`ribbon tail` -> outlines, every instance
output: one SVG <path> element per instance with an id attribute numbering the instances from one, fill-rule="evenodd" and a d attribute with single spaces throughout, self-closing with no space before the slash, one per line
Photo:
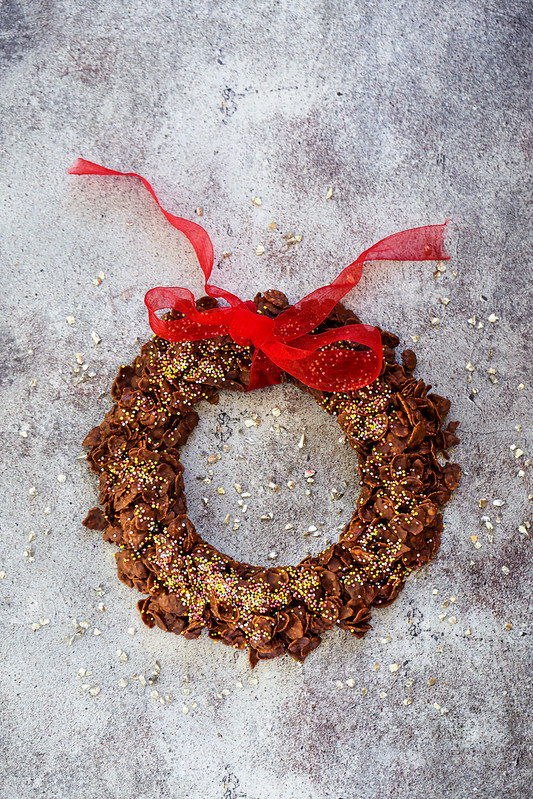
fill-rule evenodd
<path id="1" fill-rule="evenodd" d="M 148 181 L 137 173 L 116 171 L 86 160 L 79 158 L 68 170 L 68 174 L 77 175 L 120 176 L 129 176 L 139 178 L 143 185 L 150 193 L 168 222 L 176 229 L 183 233 L 192 245 L 205 278 L 205 291 L 210 296 L 223 298 L 232 306 L 240 305 L 241 301 L 232 293 L 208 283 L 212 271 L 214 260 L 214 251 L 210 237 L 203 227 L 196 223 L 186 219 L 178 217 L 165 210 L 161 205 L 152 187 Z"/>
<path id="2" fill-rule="evenodd" d="M 359 255 L 357 259 L 345 268 L 329 285 L 323 286 L 310 293 L 277 317 L 276 322 L 276 335 L 285 340 L 292 340 L 309 332 L 318 326 L 329 314 L 340 300 L 359 282 L 365 262 L 375 260 L 419 261 L 424 260 L 446 260 L 450 258 L 445 249 L 443 238 L 446 223 L 420 227 L 399 232 L 385 238 L 376 243 Z"/>
<path id="3" fill-rule="evenodd" d="M 282 368 L 272 361 L 263 350 L 256 349 L 253 356 L 250 377 L 250 382 L 246 390 L 248 392 L 253 390 L 278 384 L 282 382 Z"/>

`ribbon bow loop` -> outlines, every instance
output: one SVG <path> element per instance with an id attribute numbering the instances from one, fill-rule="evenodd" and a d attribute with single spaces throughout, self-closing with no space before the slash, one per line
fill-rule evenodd
<path id="1" fill-rule="evenodd" d="M 248 390 L 280 383 L 285 371 L 310 387 L 329 392 L 354 390 L 370 383 L 380 374 L 383 354 L 380 331 L 368 325 L 353 324 L 318 334 L 312 333 L 326 318 L 337 304 L 360 280 L 364 263 L 373 260 L 402 260 L 406 261 L 445 260 L 449 258 L 444 248 L 443 234 L 446 223 L 405 230 L 381 240 L 365 251 L 329 284 L 315 290 L 273 319 L 258 313 L 253 303 L 244 302 L 230 292 L 209 284 L 214 260 L 212 243 L 206 231 L 198 224 L 174 215 L 162 208 L 150 184 L 140 175 L 112 170 L 79 158 L 68 170 L 71 175 L 132 176 L 140 179 L 172 226 L 183 233 L 192 244 L 205 277 L 205 290 L 207 295 L 225 300 L 230 306 L 199 312 L 196 307 L 194 296 L 188 289 L 156 287 L 147 292 L 145 299 L 151 327 L 155 334 L 170 341 L 194 341 L 228 334 L 238 345 L 255 347 Z M 156 313 L 169 308 L 179 311 L 181 318 L 174 320 L 161 319 Z M 351 347 L 350 344 L 364 345 L 365 349 Z"/>

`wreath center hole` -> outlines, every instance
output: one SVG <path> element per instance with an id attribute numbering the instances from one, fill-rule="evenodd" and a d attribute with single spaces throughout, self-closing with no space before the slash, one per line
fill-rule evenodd
<path id="1" fill-rule="evenodd" d="M 244 394 L 221 391 L 218 406 L 204 402 L 197 407 L 201 419 L 181 452 L 189 516 L 201 536 L 230 557 L 256 565 L 271 566 L 291 563 L 295 565 L 309 554 L 315 556 L 338 538 L 340 531 L 353 515 L 359 490 L 357 455 L 343 440 L 342 432 L 334 420 L 308 396 L 292 385 L 284 384 Z"/>

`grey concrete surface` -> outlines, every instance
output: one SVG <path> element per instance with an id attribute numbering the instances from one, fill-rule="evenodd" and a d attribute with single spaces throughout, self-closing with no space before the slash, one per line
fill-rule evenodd
<path id="1" fill-rule="evenodd" d="M 531 305 L 527 209 L 530 150 L 530 19 L 526 2 L 488 0 L 452 2 L 208 2 L 3 1 L 0 5 L 2 355 L 1 452 L 3 487 L 0 560 L 1 799 L 324 799 L 524 797 L 531 796 L 531 566 Z M 186 285 L 201 293 L 200 273 L 190 248 L 168 225 L 137 181 L 67 177 L 66 168 L 79 155 L 122 170 L 136 170 L 152 181 L 166 207 L 194 220 L 197 205 L 217 251 L 216 282 L 248 298 L 260 289 L 279 287 L 293 300 L 331 279 L 367 245 L 401 228 L 454 219 L 452 259 L 438 279 L 431 264 L 373 264 L 346 301 L 364 320 L 391 329 L 418 352 L 418 374 L 450 399 L 462 442 L 452 455 L 464 466 L 463 482 L 445 512 L 444 542 L 435 561 L 411 578 L 397 603 L 373 616 L 374 629 L 360 641 L 334 630 L 301 667 L 287 658 L 261 664 L 250 673 L 247 658 L 205 638 L 192 643 L 142 626 L 135 607 L 139 595 L 116 580 L 112 548 L 79 522 L 96 500 L 96 480 L 80 457 L 82 438 L 110 406 L 108 390 L 119 363 L 130 361 L 149 334 L 142 296 L 151 285 Z M 336 424 L 294 389 L 278 387 L 208 405 L 184 455 L 191 518 L 213 542 L 236 556 L 265 563 L 274 549 L 280 562 L 296 562 L 348 519 L 358 493 L 353 455 L 340 443 Z M 250 507 L 236 534 L 220 523 L 226 513 L 239 514 L 234 481 L 251 490 Z M 207 456 L 221 452 L 210 484 L 194 478 L 207 476 Z M 284 433 L 273 433 L 271 409 L 278 405 Z M 253 411 L 262 422 L 252 432 L 243 424 Z M 281 235 L 293 232 L 304 237 L 291 247 Z M 305 484 L 303 469 L 316 469 L 315 484 Z M 303 537 L 310 524 L 318 526 L 322 537 Z M 271 479 L 283 487 L 277 495 L 267 487 Z M 304 426 L 308 444 L 296 447 Z M 332 485 L 345 495 L 331 501 Z M 259 521 L 272 510 L 273 523 Z"/>

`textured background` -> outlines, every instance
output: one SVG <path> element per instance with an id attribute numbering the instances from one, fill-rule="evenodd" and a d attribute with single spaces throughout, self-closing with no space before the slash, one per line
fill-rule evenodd
<path id="1" fill-rule="evenodd" d="M 1 518 L 1 797 L 97 799 L 341 799 L 529 796 L 531 649 L 528 613 L 531 499 L 531 335 L 528 314 L 527 176 L 531 154 L 528 97 L 531 59 L 526 1 L 386 2 L 185 2 L 3 1 L 0 39 L 2 264 L 1 454 L 5 479 Z M 374 629 L 360 641 L 334 630 L 301 667 L 287 658 L 262 664 L 251 674 L 246 657 L 203 637 L 195 643 L 141 627 L 135 604 L 139 596 L 116 580 L 112 548 L 79 524 L 96 499 L 96 480 L 80 457 L 82 438 L 111 405 L 107 393 L 119 363 L 130 361 L 149 332 L 142 297 L 153 284 L 186 285 L 200 293 L 200 273 L 189 246 L 170 228 L 136 180 L 66 177 L 66 167 L 79 155 L 122 170 L 137 170 L 153 182 L 165 207 L 194 220 L 197 205 L 217 251 L 216 282 L 249 298 L 259 289 L 280 287 L 294 300 L 332 278 L 368 244 L 396 230 L 453 218 L 456 228 L 446 272 L 435 279 L 433 264 L 370 265 L 347 303 L 366 321 L 390 328 L 419 354 L 418 374 L 451 399 L 462 442 L 452 455 L 463 465 L 464 480 L 445 512 L 446 529 L 438 559 L 412 577 L 395 605 L 374 614 Z M 295 389 L 278 387 L 208 406 L 184 454 L 190 515 L 212 542 L 240 557 L 265 564 L 275 548 L 281 561 L 296 562 L 349 518 L 358 492 L 353 454 L 340 443 L 337 425 Z M 238 534 L 220 523 L 225 514 L 239 515 L 235 480 L 253 494 Z M 229 444 L 206 484 L 207 458 Z M 271 431 L 273 406 L 282 408 L 280 434 Z M 145 687 L 132 675 L 152 676 L 158 660 L 161 674 Z M 256 429 L 243 426 L 253 411 L 262 421 Z M 316 469 L 315 484 L 305 484 L 303 469 Z M 300 451 L 296 444 L 305 426 L 308 444 Z M 303 234 L 292 247 L 281 234 Z M 303 537 L 311 523 L 324 535 Z M 332 486 L 345 495 L 333 502 Z"/>

